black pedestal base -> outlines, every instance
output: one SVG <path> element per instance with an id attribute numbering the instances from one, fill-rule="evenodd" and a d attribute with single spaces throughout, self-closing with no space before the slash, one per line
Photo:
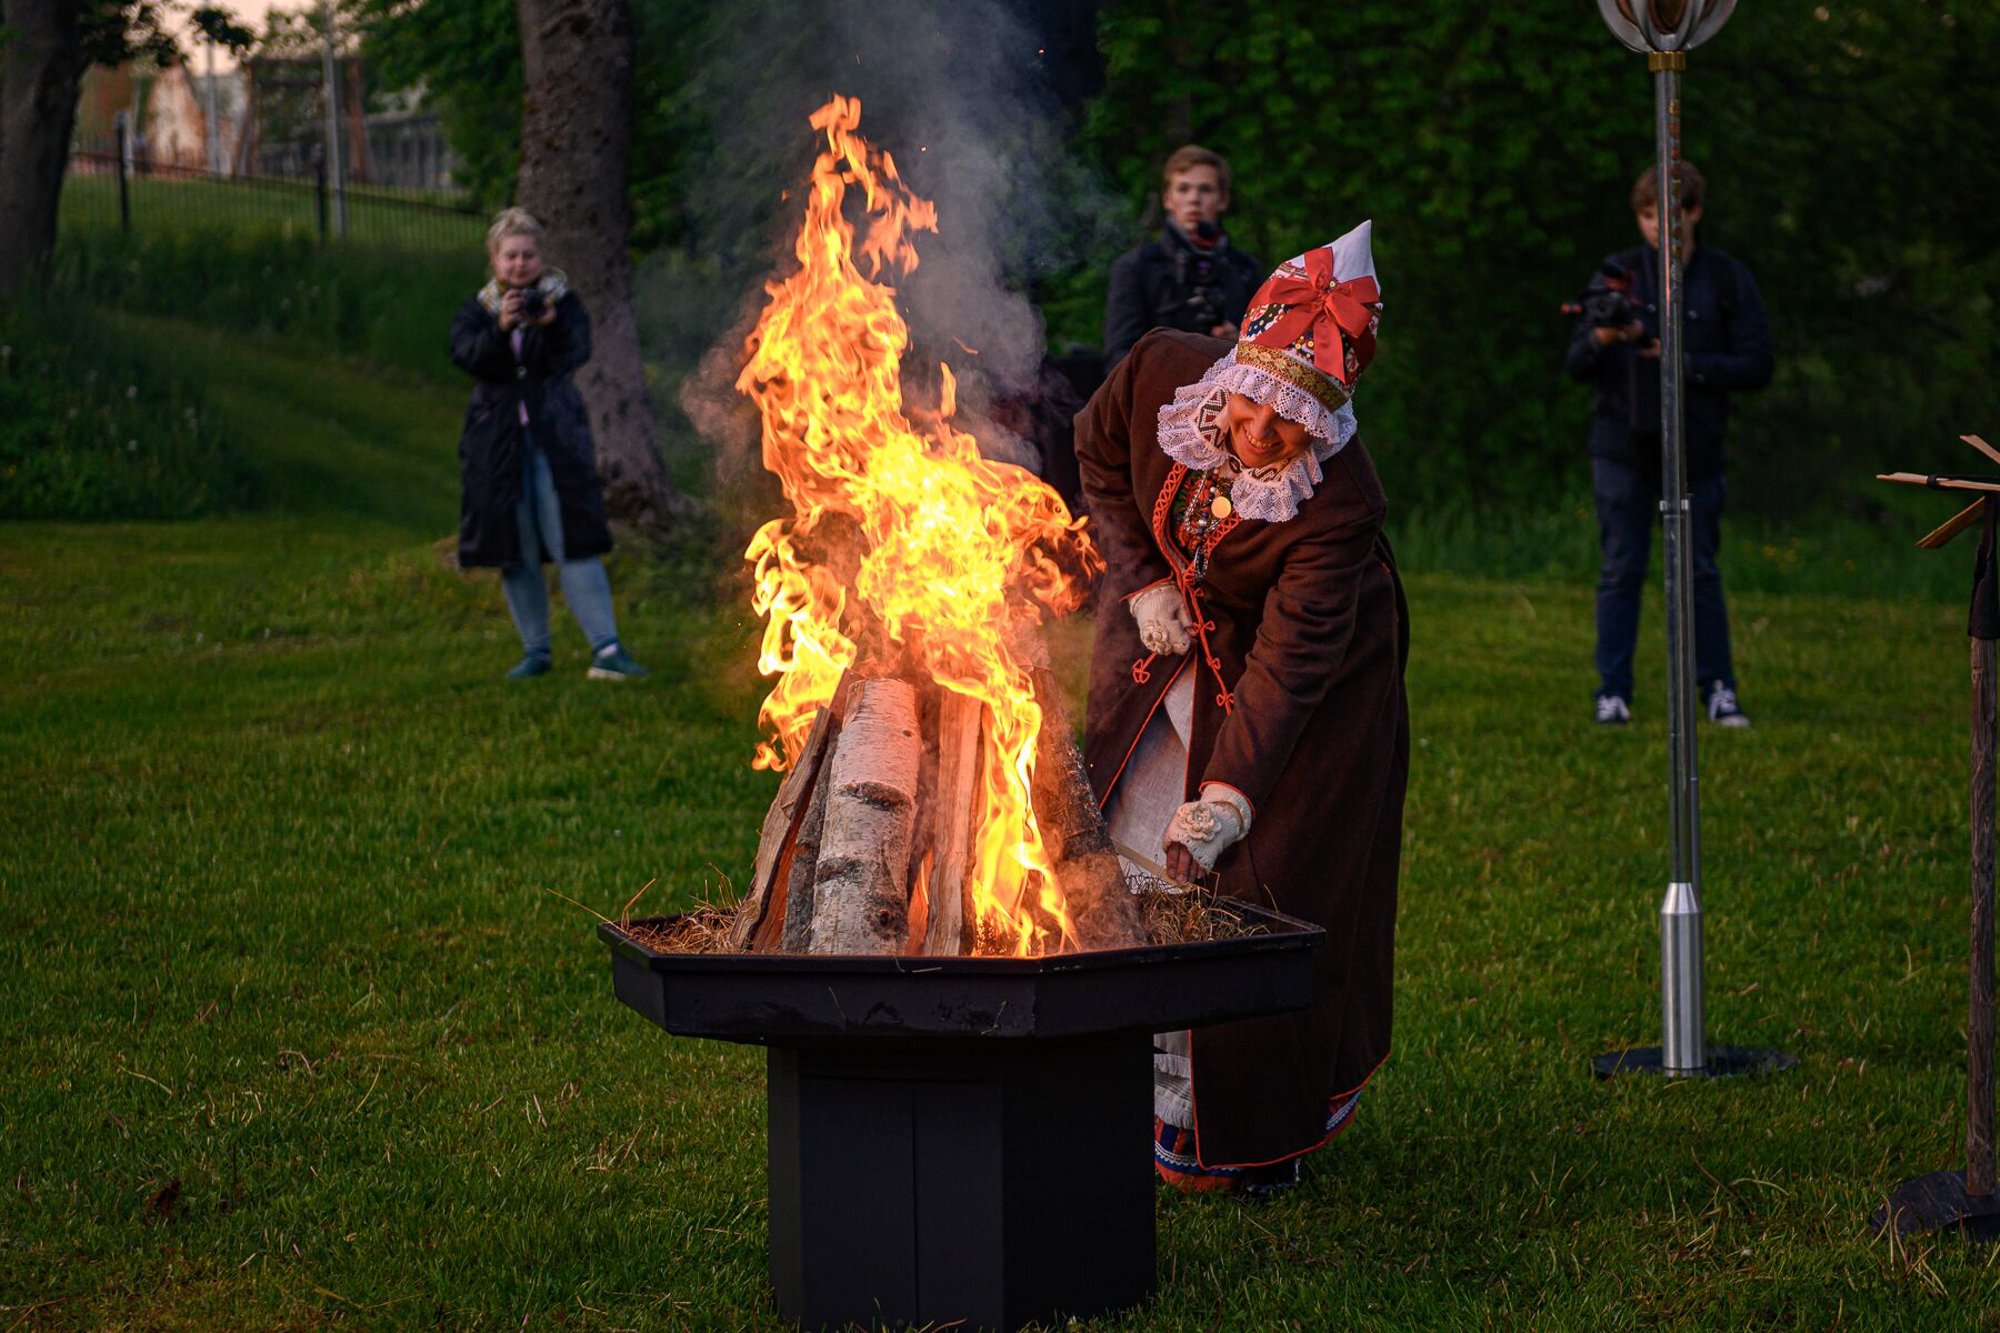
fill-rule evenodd
<path id="1" fill-rule="evenodd" d="M 1968 1196 L 1963 1172 L 1943 1171 L 1910 1180 L 1898 1187 L 1871 1217 L 1871 1225 L 1878 1235 L 1892 1230 L 1903 1236 L 1958 1227 L 1969 1241 L 1983 1244 L 2000 1238 L 2000 1194 Z"/>
<path id="2" fill-rule="evenodd" d="M 810 1329 L 832 1326 L 920 1325 L 1009 1330 L 1062 1315 L 1088 1318 L 1148 1300 L 1155 1284 L 1152 1166 L 1147 1130 L 1151 1114 L 1151 1036 L 1131 1033 L 1052 1043 L 898 1040 L 773 1046 L 769 1054 L 769 1170 L 772 1281 L 781 1311 Z"/>
<path id="3" fill-rule="evenodd" d="M 1782 1072 L 1796 1066 L 1797 1058 L 1790 1053 L 1771 1049 L 1727 1046 L 1709 1046 L 1707 1066 L 1693 1071 L 1675 1071 L 1669 1076 L 1679 1078 L 1721 1078 Z M 1661 1047 L 1647 1047 L 1607 1053 L 1593 1058 L 1591 1067 L 1598 1078 L 1607 1079 L 1619 1074 L 1636 1073 L 1666 1075 Z"/>

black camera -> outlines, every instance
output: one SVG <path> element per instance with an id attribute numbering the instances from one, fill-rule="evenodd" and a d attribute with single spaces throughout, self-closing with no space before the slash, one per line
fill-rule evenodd
<path id="1" fill-rule="evenodd" d="M 1187 294 L 1181 305 L 1188 313 L 1194 326 L 1205 333 L 1214 327 L 1228 322 L 1221 310 L 1220 266 L 1214 255 L 1205 250 L 1181 250 L 1176 255 L 1176 281 L 1180 289 Z M 1222 233 L 1212 222 L 1201 222 L 1196 225 L 1196 236 L 1210 246 Z"/>
<path id="2" fill-rule="evenodd" d="M 522 319 L 530 321 L 540 321 L 547 309 L 547 295 L 538 287 L 522 290 L 521 307 Z"/>
<path id="3" fill-rule="evenodd" d="M 1586 319 L 1593 327 L 1624 328 L 1641 319 L 1644 310 L 1631 294 L 1635 281 L 1635 273 L 1615 260 L 1605 260 L 1582 294 L 1559 307 L 1562 314 Z"/>

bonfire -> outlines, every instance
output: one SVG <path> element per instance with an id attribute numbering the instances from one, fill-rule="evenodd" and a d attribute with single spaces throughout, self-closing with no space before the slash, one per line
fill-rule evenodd
<path id="1" fill-rule="evenodd" d="M 1143 934 L 1074 748 L 1038 633 L 1041 624 L 1079 608 L 1102 561 L 1056 492 L 1023 468 L 983 457 L 974 437 L 955 425 L 955 381 L 949 365 L 939 365 L 940 401 L 921 410 L 905 404 L 903 362 L 911 336 L 896 306 L 894 282 L 918 269 L 917 232 L 937 231 L 936 209 L 905 186 L 890 155 L 859 137 L 860 102 L 837 95 L 810 119 L 822 136 L 788 275 L 771 282 L 736 385 L 760 411 L 763 464 L 780 479 L 792 512 L 764 524 L 749 546 L 757 611 L 767 618 L 759 666 L 775 682 L 759 713 L 765 735 L 753 763 L 788 774 L 765 822 L 754 875 L 731 932 L 735 946 L 758 951 L 1031 955 L 1138 943 Z"/>

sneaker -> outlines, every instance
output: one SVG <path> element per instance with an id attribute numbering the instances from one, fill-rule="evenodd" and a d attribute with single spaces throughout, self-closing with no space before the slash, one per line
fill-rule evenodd
<path id="1" fill-rule="evenodd" d="M 587 673 L 589 679 L 612 680 L 628 680 L 642 678 L 650 674 L 648 670 L 625 653 L 621 645 L 614 643 L 601 651 L 595 656 Z"/>
<path id="2" fill-rule="evenodd" d="M 1718 680 L 1712 684 L 1707 696 L 1705 706 L 1708 719 L 1721 726 L 1735 728 L 1747 728 L 1752 725 L 1751 720 L 1741 709 L 1735 691 Z"/>
<path id="3" fill-rule="evenodd" d="M 1597 724 L 1605 726 L 1621 726 L 1630 722 L 1631 716 L 1629 704 L 1623 697 L 1613 694 L 1598 694 L 1594 702 L 1594 719 Z"/>
<path id="4" fill-rule="evenodd" d="M 530 679 L 548 673 L 551 669 L 551 663 L 549 658 L 530 654 L 525 656 L 505 674 L 508 680 L 517 681 Z"/>

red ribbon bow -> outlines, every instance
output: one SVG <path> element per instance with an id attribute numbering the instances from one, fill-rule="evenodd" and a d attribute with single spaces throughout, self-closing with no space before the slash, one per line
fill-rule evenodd
<path id="1" fill-rule="evenodd" d="M 1370 307 L 1381 300 L 1378 284 L 1372 274 L 1334 283 L 1331 250 L 1321 246 L 1305 255 L 1306 275 L 1302 278 L 1283 272 L 1272 275 L 1252 305 L 1280 304 L 1291 307 L 1268 328 L 1253 338 L 1254 342 L 1280 350 L 1288 348 L 1309 329 L 1313 335 L 1315 367 L 1347 385 L 1343 338 L 1358 339 L 1365 335 L 1375 312 Z"/>

